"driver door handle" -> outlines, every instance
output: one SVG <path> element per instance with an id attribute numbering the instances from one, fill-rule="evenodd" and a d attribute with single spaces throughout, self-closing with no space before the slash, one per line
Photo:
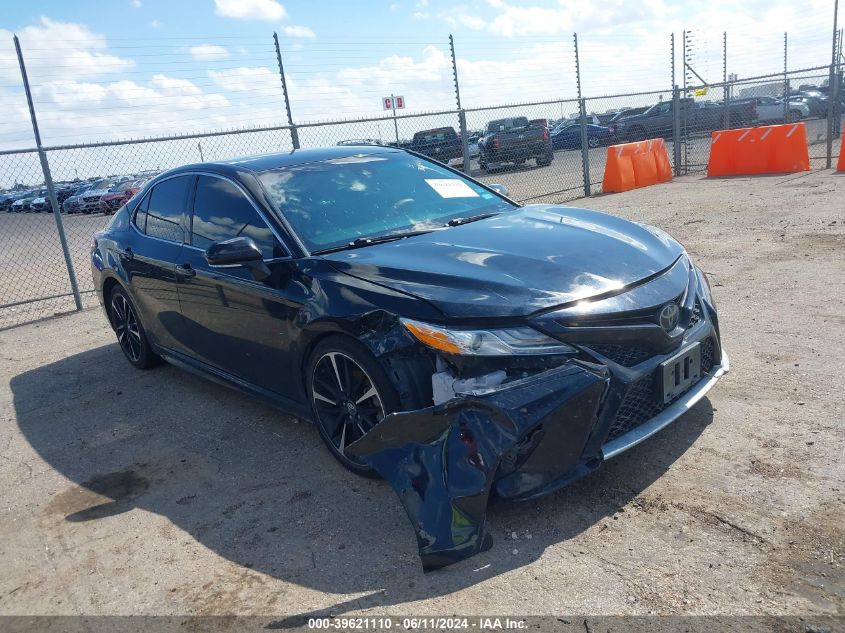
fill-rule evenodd
<path id="1" fill-rule="evenodd" d="M 181 276 L 187 278 L 191 278 L 196 275 L 196 271 L 192 267 L 190 263 L 186 263 L 180 265 L 176 267 L 176 272 Z"/>

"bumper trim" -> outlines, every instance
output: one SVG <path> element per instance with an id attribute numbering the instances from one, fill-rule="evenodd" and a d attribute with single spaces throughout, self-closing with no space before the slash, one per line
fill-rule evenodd
<path id="1" fill-rule="evenodd" d="M 721 364 L 716 366 L 700 381 L 671 405 L 649 420 L 625 434 L 603 445 L 601 450 L 603 459 L 607 460 L 637 445 L 658 432 L 673 422 L 695 405 L 700 399 L 704 397 L 723 375 L 729 372 L 730 364 L 728 354 L 723 350 L 721 356 Z"/>

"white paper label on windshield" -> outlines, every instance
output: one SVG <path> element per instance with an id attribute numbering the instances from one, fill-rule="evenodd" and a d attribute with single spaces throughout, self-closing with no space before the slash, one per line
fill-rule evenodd
<path id="1" fill-rule="evenodd" d="M 456 198 L 479 197 L 479 194 L 467 185 L 465 181 L 457 179 L 426 179 L 425 182 L 430 186 L 443 198 Z"/>

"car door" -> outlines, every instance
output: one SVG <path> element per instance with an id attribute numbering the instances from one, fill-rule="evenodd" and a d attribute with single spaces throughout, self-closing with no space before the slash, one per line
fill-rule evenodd
<path id="1" fill-rule="evenodd" d="M 304 293 L 294 281 L 294 264 L 281 240 L 243 189 L 230 180 L 211 175 L 199 175 L 193 197 L 190 242 L 182 252 L 180 267 L 183 280 L 179 287 L 181 309 L 190 338 L 192 354 L 200 361 L 256 386 L 289 397 L 293 395 L 289 348 L 294 317 L 301 310 Z M 262 251 L 269 276 L 258 281 L 245 266 L 212 267 L 206 262 L 205 251 L 212 243 L 239 236 L 251 237 Z"/>
<path id="2" fill-rule="evenodd" d="M 136 208 L 132 219 L 133 229 L 129 231 L 126 242 L 118 256 L 127 275 L 131 292 L 142 322 L 153 342 L 159 346 L 183 352 L 187 350 L 187 340 L 179 305 L 177 286 L 180 280 L 176 270 L 176 264 L 187 236 L 186 224 L 188 193 L 195 177 L 182 175 L 165 179 L 153 186 Z"/>

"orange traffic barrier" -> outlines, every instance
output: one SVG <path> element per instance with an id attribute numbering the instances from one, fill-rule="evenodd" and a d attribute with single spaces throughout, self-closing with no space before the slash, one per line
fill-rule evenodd
<path id="1" fill-rule="evenodd" d="M 672 180 L 672 171 L 665 143 L 662 138 L 615 145 L 608 147 L 606 163 L 602 187 L 603 192 L 621 192 L 662 182 L 666 182 Z"/>
<path id="2" fill-rule="evenodd" d="M 845 134 L 843 134 L 837 166 L 837 171 L 845 171 Z"/>
<path id="3" fill-rule="evenodd" d="M 717 131 L 713 132 L 711 137 L 710 156 L 707 169 L 708 176 L 723 176 L 788 173 L 810 170 L 805 123 L 795 123 Z"/>

